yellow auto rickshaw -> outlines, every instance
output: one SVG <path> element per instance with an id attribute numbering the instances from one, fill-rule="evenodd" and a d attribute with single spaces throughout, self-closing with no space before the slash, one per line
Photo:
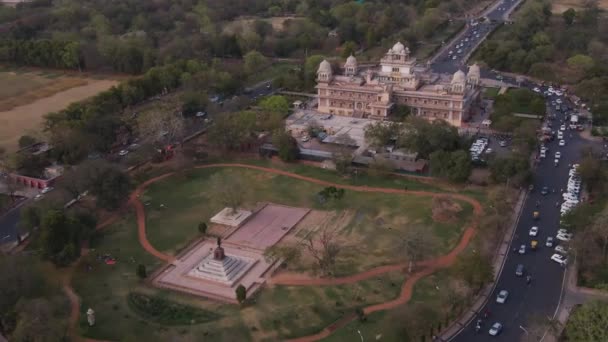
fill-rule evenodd
<path id="1" fill-rule="evenodd" d="M 530 246 L 532 250 L 536 250 L 538 245 L 538 241 L 536 240 L 532 240 L 530 244 Z"/>
<path id="2" fill-rule="evenodd" d="M 540 214 L 539 211 L 534 211 L 533 213 L 533 217 L 534 219 L 538 219 L 540 218 Z"/>

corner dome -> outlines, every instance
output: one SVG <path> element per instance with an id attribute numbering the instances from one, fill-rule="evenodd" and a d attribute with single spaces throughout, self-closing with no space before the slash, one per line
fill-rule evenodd
<path id="1" fill-rule="evenodd" d="M 357 61 L 355 57 L 351 54 L 347 59 L 345 64 L 348 65 L 356 65 L 357 63 Z"/>
<path id="2" fill-rule="evenodd" d="M 331 73 L 332 71 L 331 64 L 326 60 L 323 60 L 320 64 L 317 73 L 322 73 L 320 72 L 327 73 Z"/>
<path id="3" fill-rule="evenodd" d="M 459 70 L 455 72 L 453 76 L 452 83 L 461 83 L 465 82 L 465 77 L 466 79 L 465 73 L 461 70 Z"/>
<path id="4" fill-rule="evenodd" d="M 468 73 L 471 74 L 480 75 L 480 67 L 475 63 L 469 67 L 469 69 Z"/>
<path id="5" fill-rule="evenodd" d="M 401 53 L 405 51 L 405 47 L 402 43 L 398 42 L 392 47 L 392 49 L 394 53 Z"/>

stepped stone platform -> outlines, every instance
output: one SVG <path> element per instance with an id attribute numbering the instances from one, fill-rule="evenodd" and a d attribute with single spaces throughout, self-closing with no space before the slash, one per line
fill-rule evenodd
<path id="1" fill-rule="evenodd" d="M 232 208 L 225 208 L 209 220 L 213 223 L 223 225 L 230 227 L 240 227 L 253 213 L 245 210 L 237 209 L 235 213 Z"/>
<path id="2" fill-rule="evenodd" d="M 240 226 L 222 243 L 218 237 L 216 242 L 209 239 L 201 240 L 192 246 L 177 259 L 155 272 L 152 278 L 152 283 L 156 286 L 175 290 L 222 301 L 236 303 L 235 289 L 242 284 L 247 290 L 248 298 L 260 288 L 279 263 L 267 261 L 263 255 L 264 250 L 280 241 L 283 237 L 307 215 L 310 209 L 289 207 L 273 204 L 266 204 L 257 212 L 240 211 L 241 215 L 239 220 L 225 221 Z"/>

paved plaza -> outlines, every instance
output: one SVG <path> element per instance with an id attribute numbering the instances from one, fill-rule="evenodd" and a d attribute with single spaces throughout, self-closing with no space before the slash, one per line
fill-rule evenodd
<path id="1" fill-rule="evenodd" d="M 227 302 L 236 303 L 235 290 L 240 285 L 245 286 L 249 297 L 267 281 L 278 262 L 266 260 L 263 255 L 265 249 L 272 246 L 278 242 L 286 235 L 309 213 L 310 209 L 291 207 L 274 204 L 265 204 L 261 209 L 253 213 L 223 242 L 219 239 L 204 239 L 192 245 L 178 258 L 169 263 L 153 276 L 152 283 L 156 286 Z"/>

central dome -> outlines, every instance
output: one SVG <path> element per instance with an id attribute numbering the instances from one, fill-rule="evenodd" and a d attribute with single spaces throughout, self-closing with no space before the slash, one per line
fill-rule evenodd
<path id="1" fill-rule="evenodd" d="M 401 53 L 405 51 L 405 47 L 401 42 L 397 42 L 392 48 L 393 52 L 397 53 Z"/>

